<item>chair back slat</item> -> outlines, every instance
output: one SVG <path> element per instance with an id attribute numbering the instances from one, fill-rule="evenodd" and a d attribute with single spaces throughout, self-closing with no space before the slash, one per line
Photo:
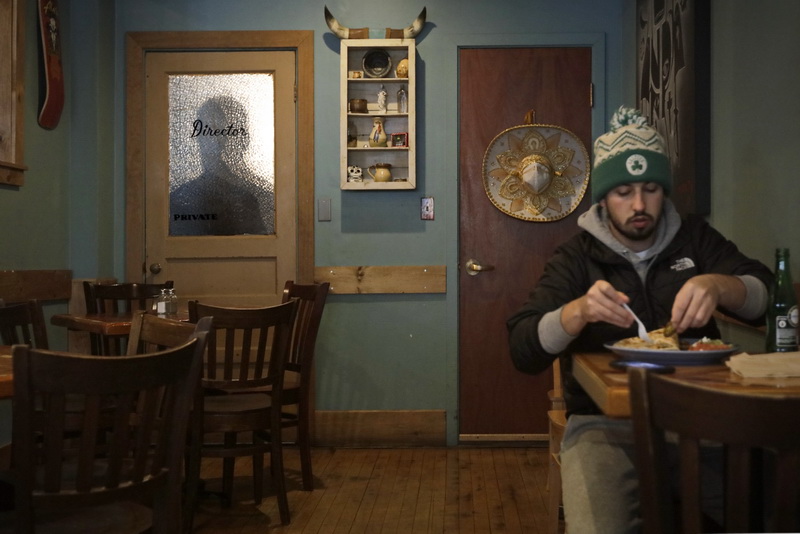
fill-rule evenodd
<path id="1" fill-rule="evenodd" d="M 31 345 L 37 348 L 48 349 L 48 337 L 41 303 L 36 300 L 30 300 L 23 303 L 0 305 L 0 338 L 4 345 L 24 344 Z"/>
<path id="2" fill-rule="evenodd" d="M 798 503 L 800 436 L 794 423 L 800 412 L 800 397 L 724 391 L 685 383 L 631 367 L 628 374 L 630 386 L 642 509 L 645 533 L 700 532 L 715 528 L 703 507 L 701 458 L 707 453 L 722 455 L 724 463 L 724 532 L 763 531 L 797 531 L 800 527 Z M 679 493 L 672 492 L 667 433 L 676 436 L 680 478 Z M 672 513 L 679 508 L 680 514 Z"/>

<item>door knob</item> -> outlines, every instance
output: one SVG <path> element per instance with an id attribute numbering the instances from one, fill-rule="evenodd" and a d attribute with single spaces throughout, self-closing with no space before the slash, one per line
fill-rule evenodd
<path id="1" fill-rule="evenodd" d="M 467 273 L 472 276 L 479 274 L 481 272 L 494 270 L 495 267 L 492 265 L 482 265 L 475 260 L 471 259 L 467 261 L 466 266 Z"/>
<path id="2" fill-rule="evenodd" d="M 160 273 L 162 269 L 160 264 L 158 263 L 154 263 L 150 265 L 149 269 L 152 274 L 158 274 Z"/>

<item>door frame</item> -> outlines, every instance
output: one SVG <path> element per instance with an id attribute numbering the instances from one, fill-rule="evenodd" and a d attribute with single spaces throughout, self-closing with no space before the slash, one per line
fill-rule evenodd
<path id="1" fill-rule="evenodd" d="M 126 208 L 125 271 L 127 280 L 136 281 L 145 279 L 145 234 L 144 230 L 145 186 L 145 154 L 143 138 L 146 134 L 145 121 L 145 62 L 147 53 L 171 51 L 246 51 L 293 50 L 296 54 L 296 68 L 297 138 L 305 141 L 297 144 L 297 242 L 296 246 L 297 262 L 296 283 L 312 283 L 314 275 L 314 102 L 314 69 L 313 30 L 292 31 L 245 31 L 131 32 L 126 35 Z"/>

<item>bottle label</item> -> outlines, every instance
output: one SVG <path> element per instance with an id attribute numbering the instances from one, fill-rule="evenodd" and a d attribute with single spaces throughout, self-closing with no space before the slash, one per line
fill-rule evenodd
<path id="1" fill-rule="evenodd" d="M 798 310 L 796 306 L 790 310 L 788 315 L 776 317 L 775 339 L 777 348 L 785 348 L 789 347 L 796 348 L 798 344 L 797 328 L 798 316 Z"/>

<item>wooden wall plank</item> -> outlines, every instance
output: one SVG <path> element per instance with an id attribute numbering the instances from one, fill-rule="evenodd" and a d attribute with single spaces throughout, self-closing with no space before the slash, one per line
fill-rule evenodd
<path id="1" fill-rule="evenodd" d="M 386 293 L 391 294 L 414 293 L 446 293 L 446 265 L 428 265 L 426 266 L 320 266 L 315 268 L 315 282 L 330 282 L 331 286 L 330 291 L 335 294 L 371 294 Z"/>
<path id="2" fill-rule="evenodd" d="M 72 292 L 72 272 L 68 270 L 5 270 L 0 272 L 0 298 L 4 299 L 6 303 L 13 302 L 19 302 L 31 299 L 36 299 L 44 301 L 59 300 L 69 300 Z"/>

